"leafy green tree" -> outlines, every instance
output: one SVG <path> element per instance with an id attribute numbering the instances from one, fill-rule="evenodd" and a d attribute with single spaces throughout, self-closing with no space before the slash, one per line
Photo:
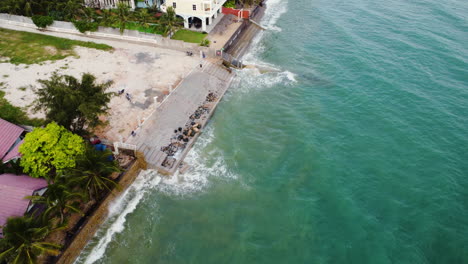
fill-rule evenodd
<path id="1" fill-rule="evenodd" d="M 47 206 L 47 208 L 43 215 L 46 219 L 50 219 L 51 217 L 58 216 L 60 220 L 59 225 L 64 223 L 66 209 L 67 210 L 72 212 L 81 213 L 78 200 L 84 199 L 84 195 L 80 192 L 73 192 L 73 188 L 67 180 L 67 177 L 57 175 L 52 183 L 49 183 L 46 191 L 43 196 L 38 195 L 26 197 L 36 204 L 43 204 Z"/>
<path id="2" fill-rule="evenodd" d="M 122 2 L 119 2 L 117 6 L 116 12 L 117 16 L 117 21 L 119 24 L 120 33 L 123 34 L 124 30 L 126 29 L 126 25 L 127 25 L 130 19 L 130 14 L 128 5 Z"/>
<path id="3" fill-rule="evenodd" d="M 40 218 L 26 217 L 14 217 L 8 219 L 3 229 L 4 238 L 0 240 L 0 262 L 5 261 L 12 264 L 35 263 L 37 262 L 37 257 L 42 254 L 53 255 L 58 255 L 61 246 L 53 243 L 43 242 L 43 241 L 49 234 L 58 229 L 51 229 L 48 225 L 43 223 Z"/>
<path id="4" fill-rule="evenodd" d="M 161 26 L 165 36 L 169 35 L 176 29 L 180 27 L 180 23 L 177 18 L 173 7 L 168 7 L 166 13 L 161 16 L 160 21 Z"/>
<path id="5" fill-rule="evenodd" d="M 84 4 L 82 0 L 67 0 L 63 1 L 57 1 L 56 10 L 56 11 L 60 11 L 65 19 L 65 20 L 69 21 L 75 19 L 77 19 L 79 15 L 84 14 L 84 8 L 85 10 Z"/>
<path id="6" fill-rule="evenodd" d="M 72 171 L 73 176 L 76 180 L 86 191 L 89 197 L 90 198 L 95 200 L 99 198 L 99 194 L 106 190 L 111 191 L 113 187 L 118 187 L 118 183 L 109 178 L 112 173 L 121 171 L 116 161 L 110 161 L 109 158 L 112 154 L 109 150 L 103 151 L 95 150 L 92 146 L 88 146 L 84 154 L 79 157 L 77 161 L 77 166 Z"/>
<path id="7" fill-rule="evenodd" d="M 5 12 L 9 12 L 7 13 L 12 14 L 21 15 L 21 11 L 23 8 L 23 2 L 25 1 L 19 0 L 3 0 L 5 1 L 0 1 L 0 11 Z"/>
<path id="8" fill-rule="evenodd" d="M 68 168 L 75 168 L 75 161 L 78 156 L 84 153 L 84 143 L 82 138 L 70 132 L 53 122 L 49 124 L 44 128 L 36 128 L 25 136 L 24 143 L 20 146 L 19 151 L 22 155 L 20 163 L 26 173 L 33 177 L 44 177 L 50 180 L 50 176 L 59 173 Z"/>
<path id="9" fill-rule="evenodd" d="M 54 121 L 67 128 L 71 131 L 78 134 L 86 134 L 86 129 L 92 129 L 104 123 L 98 118 L 107 112 L 109 102 L 114 93 L 104 91 L 111 86 L 112 82 L 96 83 L 96 77 L 90 74 L 84 74 L 81 79 L 81 82 L 72 76 L 55 74 L 48 80 L 38 80 L 42 87 L 35 92 L 37 96 L 34 109 L 37 111 L 42 110 L 46 112 L 46 118 L 50 121 Z"/>

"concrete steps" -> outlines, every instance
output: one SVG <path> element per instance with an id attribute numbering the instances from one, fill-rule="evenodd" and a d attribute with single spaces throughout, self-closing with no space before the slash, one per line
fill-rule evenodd
<path id="1" fill-rule="evenodd" d="M 209 62 L 207 62 L 204 67 L 203 70 L 203 72 L 207 73 L 221 80 L 226 81 L 231 77 L 231 73 L 230 73 L 225 69 L 221 67 L 223 66 L 219 66 Z"/>

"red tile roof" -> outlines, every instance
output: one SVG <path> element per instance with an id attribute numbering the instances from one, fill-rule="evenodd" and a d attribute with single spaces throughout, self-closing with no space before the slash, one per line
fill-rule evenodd
<path id="1" fill-rule="evenodd" d="M 7 121 L 0 118 L 0 159 L 3 160 L 3 158 L 7 153 L 16 141 L 20 136 L 24 130 L 24 129 Z"/>
<path id="2" fill-rule="evenodd" d="M 33 178 L 25 175 L 19 176 L 11 174 L 2 174 L 0 177 L 0 226 L 4 225 L 8 217 L 17 216 L 23 216 L 27 209 L 29 204 L 29 200 L 23 197 L 32 195 L 34 191 L 39 190 L 47 186 L 47 182 L 43 179 Z M 1 229 L 0 232 L 1 235 Z"/>

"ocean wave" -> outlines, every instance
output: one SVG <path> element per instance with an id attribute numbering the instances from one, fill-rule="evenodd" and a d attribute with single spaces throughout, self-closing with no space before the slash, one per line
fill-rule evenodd
<path id="1" fill-rule="evenodd" d="M 107 220 L 94 237 L 98 239 L 97 244 L 93 246 L 89 251 L 85 250 L 75 263 L 92 264 L 103 257 L 108 246 L 116 234 L 121 233 L 124 229 L 127 215 L 131 214 L 137 207 L 145 195 L 147 193 L 155 188 L 161 182 L 161 178 L 155 171 L 149 170 L 140 173 L 133 184 L 118 198 L 109 206 L 109 212 Z"/>
<path id="2" fill-rule="evenodd" d="M 280 84 L 286 87 L 292 86 L 293 84 L 297 82 L 296 75 L 295 73 L 288 71 L 280 71 L 275 68 L 267 68 L 271 69 L 264 73 L 263 65 L 258 67 L 250 68 L 246 68 L 238 71 L 236 77 L 233 81 L 232 87 L 236 87 L 232 91 L 232 92 L 245 94 L 249 93 L 253 90 L 261 90 L 270 88 Z M 227 94 L 228 98 L 232 93 L 231 92 Z"/>
<path id="3" fill-rule="evenodd" d="M 209 186 L 210 180 L 209 182 L 210 177 L 224 178 L 229 179 L 235 179 L 238 177 L 228 170 L 222 153 L 220 149 L 211 147 L 215 137 L 214 128 L 213 126 L 209 126 L 204 129 L 203 135 L 199 137 L 193 149 L 189 152 L 184 161 L 186 163 L 190 165 L 190 170 L 183 174 L 178 173 L 171 177 L 164 177 L 158 187 L 158 191 L 172 195 L 183 196 L 202 191 Z"/>
<path id="4" fill-rule="evenodd" d="M 267 8 L 265 12 L 264 16 L 261 22 L 261 25 L 268 30 L 280 32 L 283 30 L 280 27 L 276 26 L 276 24 L 278 20 L 283 14 L 287 12 L 287 9 L 288 1 L 276 0 L 269 0 L 265 3 L 267 4 Z"/>
<path id="5" fill-rule="evenodd" d="M 110 205 L 108 217 L 106 221 L 96 234 L 94 238 L 80 256 L 75 263 L 92 264 L 103 257 L 110 243 L 114 238 L 116 234 L 121 233 L 125 227 L 126 217 L 133 212 L 148 193 L 152 191 L 158 191 L 169 195 L 178 196 L 183 196 L 204 190 L 209 185 L 209 177 L 237 178 L 234 174 L 229 172 L 226 165 L 222 154 L 218 148 L 210 147 L 215 137 L 213 126 L 208 126 L 198 140 L 194 147 L 185 158 L 185 162 L 191 165 L 191 169 L 184 174 L 177 173 L 171 177 L 165 177 L 159 174 L 154 170 L 150 170 L 142 171 L 133 184 L 118 198 Z"/>

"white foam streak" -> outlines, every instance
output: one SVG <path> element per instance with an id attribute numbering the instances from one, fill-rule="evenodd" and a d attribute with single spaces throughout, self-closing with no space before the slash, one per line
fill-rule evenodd
<path id="1" fill-rule="evenodd" d="M 278 0 L 269 0 L 265 3 L 267 4 L 267 8 L 265 12 L 264 16 L 260 24 L 268 30 L 281 32 L 282 30 L 280 27 L 276 26 L 276 24 L 278 20 L 281 16 L 282 15 L 287 12 L 287 9 L 288 1 Z"/>
<path id="2" fill-rule="evenodd" d="M 154 171 L 149 170 L 140 173 L 134 183 L 116 200 L 110 205 L 108 217 L 103 227 L 97 232 L 96 237 L 100 237 L 97 245 L 93 247 L 90 253 L 85 257 L 81 257 L 77 259 L 78 263 L 92 264 L 103 257 L 108 246 L 116 234 L 121 233 L 124 229 L 127 215 L 131 214 L 136 208 L 147 192 L 153 189 L 160 183 L 161 179 Z"/>
<path id="3" fill-rule="evenodd" d="M 211 126 L 207 126 L 205 130 L 192 150 L 188 154 L 185 159 L 185 161 L 191 168 L 184 174 L 177 173 L 172 177 L 164 177 L 161 183 L 158 187 L 159 191 L 172 195 L 183 196 L 201 191 L 209 186 L 209 177 L 228 178 L 238 178 L 228 170 L 221 152 L 218 148 L 212 148 L 211 145 L 214 139 L 214 128 Z"/>
<path id="4" fill-rule="evenodd" d="M 89 245 L 90 250 L 85 250 L 75 263 L 93 264 L 103 257 L 107 248 L 116 235 L 124 230 L 127 216 L 133 212 L 148 192 L 156 190 L 170 195 L 183 196 L 201 191 L 208 186 L 210 177 L 230 179 L 238 179 L 235 175 L 228 170 L 223 156 L 220 149 L 210 146 L 214 138 L 214 130 L 213 126 L 208 126 L 193 148 L 185 158 L 185 162 L 191 166 L 190 170 L 184 174 L 177 174 L 171 177 L 162 177 L 152 170 L 142 171 L 135 181 L 109 208 L 109 216 L 92 241 L 99 240 L 95 246 Z M 267 73 L 261 73 L 259 69 L 245 69 L 238 72 L 239 78 L 235 78 L 237 82 L 245 82 L 246 85 L 238 85 L 243 90 L 270 87 L 279 83 L 289 84 L 296 81 L 294 72 L 282 71 L 273 65 L 261 61 L 256 57 L 266 48 L 259 43 L 265 33 L 261 32 L 254 39 L 250 51 L 244 58 L 244 62 L 260 66 L 260 68 L 268 68 Z M 281 15 L 287 11 L 287 1 L 279 0 L 268 0 L 264 17 L 260 24 L 271 31 L 282 31 L 276 24 Z"/>

